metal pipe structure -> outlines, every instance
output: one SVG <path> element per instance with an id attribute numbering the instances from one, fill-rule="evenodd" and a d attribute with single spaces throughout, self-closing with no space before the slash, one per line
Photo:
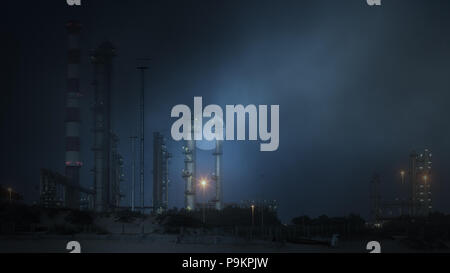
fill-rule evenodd
<path id="1" fill-rule="evenodd" d="M 111 205 L 110 188 L 111 178 L 111 123 L 111 89 L 112 67 L 112 60 L 115 55 L 115 48 L 109 42 L 105 42 L 99 48 L 95 50 L 91 56 L 91 61 L 94 65 L 94 104 L 93 108 L 94 118 L 94 145 L 92 149 L 94 152 L 94 186 L 96 194 L 94 201 L 95 210 L 99 212 L 109 210 Z"/>
<path id="2" fill-rule="evenodd" d="M 65 187 L 64 194 L 65 198 L 64 202 L 66 207 L 78 209 L 80 208 L 80 192 L 75 188 L 80 186 L 79 175 L 80 168 L 82 164 L 80 157 L 80 108 L 79 100 L 81 96 L 80 89 L 79 73 L 80 67 L 80 57 L 81 53 L 80 48 L 80 35 L 81 25 L 75 21 L 70 21 L 65 25 L 68 33 L 68 52 L 67 81 L 66 104 L 65 135 L 65 176 L 69 179 L 69 183 L 74 185 L 74 187 Z"/>
<path id="3" fill-rule="evenodd" d="M 213 155 L 215 158 L 215 172 L 213 176 L 213 178 L 215 181 L 216 196 L 215 197 L 215 206 L 217 210 L 221 210 L 223 207 L 223 203 L 222 182 L 222 172 L 221 168 L 222 160 L 222 153 L 223 155 L 222 148 L 222 140 L 216 140 L 216 147 L 214 153 L 213 151 Z"/>
<path id="4" fill-rule="evenodd" d="M 182 177 L 186 180 L 185 191 L 185 208 L 189 211 L 195 209 L 196 199 L 196 150 L 194 136 L 194 127 L 192 121 L 191 130 L 191 140 L 186 140 L 185 146 L 183 148 L 183 152 L 185 156 L 184 163 L 185 161 L 185 167 L 182 173 Z"/>

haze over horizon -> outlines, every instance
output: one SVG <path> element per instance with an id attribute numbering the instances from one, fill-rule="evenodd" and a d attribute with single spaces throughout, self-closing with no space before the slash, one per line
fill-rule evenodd
<path id="1" fill-rule="evenodd" d="M 302 1 L 199 1 L 195 4 L 182 1 L 129 1 L 84 1 L 80 8 L 67 8 L 65 1 L 32 1 L 25 5 L 12 1 L 4 2 L 0 17 L 5 63 L 1 70 L 5 78 L 1 103 L 1 184 L 12 187 L 24 195 L 27 202 L 38 200 L 39 168 L 47 168 L 64 173 L 64 100 L 66 85 L 67 34 L 64 24 L 73 18 L 81 22 L 82 69 L 81 76 L 82 94 L 82 152 L 81 184 L 86 187 L 92 187 L 93 143 L 91 106 L 93 102 L 93 72 L 88 53 L 107 39 L 118 49 L 114 62 L 112 127 L 120 139 L 119 151 L 125 158 L 124 205 L 129 205 L 130 160 L 131 156 L 129 136 L 136 135 L 140 81 L 136 58 L 152 58 L 146 78 L 146 205 L 152 202 L 152 133 L 157 130 L 170 138 L 170 128 L 175 119 L 170 117 L 171 108 L 179 103 L 193 106 L 193 96 L 203 96 L 203 104 L 280 105 L 280 148 L 273 152 L 259 152 L 259 141 L 225 141 L 223 149 L 223 186 L 225 203 L 249 199 L 275 199 L 279 201 L 279 214 L 284 223 L 299 215 L 343 216 L 354 212 L 367 218 L 369 210 L 369 182 L 374 172 L 380 173 L 382 180 L 382 197 L 390 201 L 398 196 L 400 179 L 399 170 L 408 168 L 408 155 L 412 150 L 421 151 L 428 147 L 433 153 L 433 203 L 436 210 L 450 214 L 450 168 L 450 129 L 447 125 L 450 114 L 450 2 L 445 0 L 427 1 L 412 0 L 384 1 L 381 8 L 369 7 L 363 0 L 335 1 L 318 0 Z M 169 140 L 168 146 L 171 153 L 169 207 L 183 207 L 184 182 L 181 176 L 183 166 L 182 143 Z M 198 174 L 207 177 L 213 170 L 213 158 L 209 150 L 199 149 Z"/>

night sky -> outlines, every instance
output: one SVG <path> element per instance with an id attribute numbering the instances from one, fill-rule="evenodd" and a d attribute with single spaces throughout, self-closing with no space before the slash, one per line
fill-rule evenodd
<path id="1" fill-rule="evenodd" d="M 369 210 L 369 182 L 374 171 L 380 173 L 383 186 L 383 197 L 387 202 L 398 195 L 401 168 L 407 169 L 409 151 L 430 148 L 433 152 L 433 182 L 434 209 L 450 213 L 450 128 L 450 2 L 446 0 L 420 1 L 406 0 L 382 1 L 382 7 L 369 7 L 364 0 L 333 1 L 329 0 L 291 1 L 144 1 L 82 0 L 82 7 L 68 7 L 64 0 L 46 1 L 4 1 L 0 10 L 1 50 L 2 57 L 0 167 L 0 184 L 12 187 L 24 195 L 27 202 L 38 201 L 39 169 L 43 167 L 64 173 L 64 116 L 66 84 L 67 35 L 64 23 L 74 18 L 82 23 L 82 156 L 84 165 L 81 169 L 82 185 L 91 188 L 93 160 L 92 143 L 93 66 L 89 63 L 88 53 L 107 39 L 118 49 L 114 64 L 112 127 L 121 139 L 119 148 L 125 159 L 126 181 L 121 190 L 127 195 L 122 204 L 129 206 L 130 156 L 130 136 L 136 134 L 138 110 L 139 75 L 136 70 L 137 58 L 152 58 L 146 79 L 146 206 L 151 204 L 152 176 L 152 132 L 159 131 L 170 137 L 170 128 L 175 119 L 169 117 L 172 107 L 178 104 L 193 105 L 193 96 L 202 96 L 205 104 L 251 104 L 280 105 L 280 146 L 277 152 L 259 152 L 259 141 L 224 142 L 224 202 L 239 202 L 243 199 L 275 199 L 279 201 L 279 213 L 284 222 L 303 214 L 341 216 L 352 212 L 367 217 Z M 184 182 L 181 176 L 183 166 L 182 143 L 169 140 L 168 146 L 174 156 L 170 166 L 170 206 L 183 207 Z M 206 176 L 213 171 L 213 158 L 210 151 L 199 150 L 198 176 Z"/>

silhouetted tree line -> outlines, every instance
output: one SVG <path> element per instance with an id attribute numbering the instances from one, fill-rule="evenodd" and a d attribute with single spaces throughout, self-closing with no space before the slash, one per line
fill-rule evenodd
<path id="1" fill-rule="evenodd" d="M 364 226 L 365 224 L 365 220 L 361 217 L 359 215 L 351 214 L 349 216 L 345 217 L 329 217 L 326 215 L 322 215 L 316 218 L 311 218 L 308 216 L 302 216 L 296 217 L 291 220 L 292 224 L 297 225 L 330 225 L 343 224 L 347 224 L 355 226 Z"/>
<path id="2" fill-rule="evenodd" d="M 0 204 L 0 223 L 13 223 L 19 226 L 24 226 L 39 223 L 40 219 L 40 209 L 36 207 L 29 206 L 21 203 L 11 203 L 8 202 Z"/>
<path id="3" fill-rule="evenodd" d="M 429 249 L 450 248 L 450 244 L 446 243 L 450 241 L 450 216 L 439 212 L 435 212 L 426 217 L 420 217 L 416 218 L 405 216 L 397 218 L 384 222 L 382 227 L 379 232 L 380 233 L 386 236 L 400 236 L 404 237 L 403 242 L 412 248 L 421 249 Z"/>
<path id="4" fill-rule="evenodd" d="M 214 209 L 205 209 L 205 223 L 203 223 L 203 210 L 199 209 L 194 211 L 188 211 L 184 209 L 179 210 L 175 208 L 170 210 L 166 213 L 159 216 L 158 218 L 161 224 L 171 228 L 180 227 L 196 228 L 201 227 L 213 228 L 216 227 L 232 227 L 239 226 L 243 227 L 258 226 L 275 226 L 280 225 L 280 221 L 277 216 L 276 213 L 267 209 L 255 209 L 252 216 L 251 208 L 245 208 L 233 207 L 229 206 L 219 211 Z"/>
<path id="5" fill-rule="evenodd" d="M 325 215 L 322 215 L 316 218 L 311 218 L 308 216 L 302 216 L 296 217 L 291 220 L 292 225 L 287 227 L 290 237 L 301 237 L 305 238 L 320 236 L 328 237 L 338 233 L 343 238 L 353 238 L 362 236 L 368 232 L 365 220 L 358 215 L 351 214 L 345 217 L 329 217 Z"/>

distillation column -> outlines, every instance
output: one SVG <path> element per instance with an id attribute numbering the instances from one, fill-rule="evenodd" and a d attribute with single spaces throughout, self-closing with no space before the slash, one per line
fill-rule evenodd
<path id="1" fill-rule="evenodd" d="M 81 95 L 80 90 L 79 72 L 80 68 L 80 35 L 81 25 L 75 21 L 71 21 L 66 24 L 66 26 L 68 33 L 68 52 L 67 56 L 68 60 L 67 73 L 66 111 L 65 128 L 65 174 L 71 184 L 78 188 L 80 183 L 79 178 L 79 172 L 82 165 L 80 157 L 80 115 L 79 100 Z M 65 187 L 64 197 L 65 195 L 65 206 L 72 208 L 79 209 L 80 203 L 80 192 L 70 187 Z"/>
<path id="2" fill-rule="evenodd" d="M 166 145 L 164 145 L 162 161 L 162 170 L 163 174 L 162 179 L 162 203 L 164 210 L 168 210 L 169 208 L 169 198 L 168 189 L 170 181 L 169 178 L 169 161 L 172 156 L 168 149 Z"/>
<path id="3" fill-rule="evenodd" d="M 223 203 L 222 182 L 222 172 L 221 168 L 222 160 L 222 140 L 216 140 L 216 147 L 214 153 L 213 151 L 213 155 L 215 158 L 215 172 L 213 176 L 214 181 L 215 179 L 216 193 L 215 202 L 215 206 L 217 210 L 221 210 L 223 207 Z"/>
<path id="4" fill-rule="evenodd" d="M 111 123 L 110 119 L 111 103 L 111 88 L 112 66 L 112 60 L 115 55 L 115 48 L 108 42 L 104 42 L 91 56 L 91 60 L 94 66 L 94 104 L 93 108 L 94 116 L 94 145 L 92 150 L 94 151 L 94 186 L 96 194 L 94 202 L 95 210 L 99 212 L 105 211 L 110 208 L 110 190 L 111 158 Z"/>
<path id="5" fill-rule="evenodd" d="M 194 127 L 192 122 L 191 129 L 191 140 L 186 140 L 186 144 L 183 148 L 183 152 L 185 156 L 185 167 L 182 175 L 186 182 L 185 189 L 185 208 L 188 210 L 194 210 L 196 201 L 196 184 L 195 186 L 196 180 L 196 150 L 194 136 Z"/>
<path id="6" fill-rule="evenodd" d="M 162 213 L 168 209 L 168 189 L 169 181 L 168 177 L 169 173 L 169 159 L 171 158 L 171 154 L 168 151 L 163 135 L 158 132 L 154 132 L 153 171 L 153 210 L 158 213 Z"/>

